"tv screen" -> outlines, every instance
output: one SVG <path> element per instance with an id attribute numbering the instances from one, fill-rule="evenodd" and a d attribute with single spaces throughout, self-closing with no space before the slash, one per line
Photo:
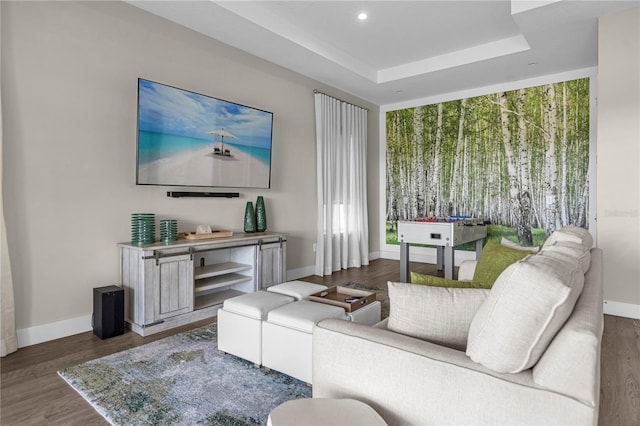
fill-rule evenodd
<path id="1" fill-rule="evenodd" d="M 139 78 L 138 87 L 137 185 L 217 187 L 270 188 L 273 113 Z"/>

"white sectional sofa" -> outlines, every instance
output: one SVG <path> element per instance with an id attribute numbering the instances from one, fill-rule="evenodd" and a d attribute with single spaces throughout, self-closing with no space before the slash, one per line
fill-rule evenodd
<path id="1" fill-rule="evenodd" d="M 373 327 L 336 320 L 324 320 L 317 325 L 313 334 L 313 398 L 353 398 L 369 404 L 391 425 L 470 424 L 545 424 L 596 425 L 598 420 L 600 381 L 600 350 L 603 327 L 602 298 L 602 250 L 592 247 L 593 241 L 587 231 L 569 226 L 551 235 L 539 253 L 530 255 L 510 266 L 500 275 L 490 290 L 436 287 L 402 283 L 389 283 L 390 317 Z"/>

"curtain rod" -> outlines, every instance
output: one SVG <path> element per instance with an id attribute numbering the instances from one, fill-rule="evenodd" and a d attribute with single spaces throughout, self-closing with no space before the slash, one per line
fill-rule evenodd
<path id="1" fill-rule="evenodd" d="M 327 94 L 320 91 L 316 89 L 314 89 L 313 92 L 315 94 L 321 94 L 342 102 L 350 104 L 358 107 L 368 112 L 370 110 L 367 108 L 365 108 L 343 100 Z"/>

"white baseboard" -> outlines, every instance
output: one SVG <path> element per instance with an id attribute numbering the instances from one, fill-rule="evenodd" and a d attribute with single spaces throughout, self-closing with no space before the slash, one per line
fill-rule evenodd
<path id="1" fill-rule="evenodd" d="M 315 274 L 315 266 L 308 266 L 304 267 L 290 270 L 287 270 L 286 277 L 287 281 L 295 280 L 297 279 Z"/>
<path id="2" fill-rule="evenodd" d="M 286 277 L 287 281 L 294 280 L 304 277 L 315 275 L 315 267 L 314 265 L 308 266 L 291 270 L 287 270 Z M 370 252 L 369 255 L 369 260 L 374 260 L 380 258 L 380 252 Z"/>
<path id="3" fill-rule="evenodd" d="M 16 330 L 19 348 L 33 345 L 81 333 L 92 330 L 91 321 L 92 315 L 78 317 L 32 327 Z"/>
<path id="4" fill-rule="evenodd" d="M 85 332 L 92 330 L 91 321 L 92 314 L 88 315 L 55 322 L 16 330 L 19 348 L 33 345 Z M 305 267 L 289 270 L 286 275 L 288 280 L 294 280 L 315 274 L 315 266 L 307 266 Z M 370 260 L 376 259 L 380 257 L 380 252 L 370 253 Z"/>
<path id="5" fill-rule="evenodd" d="M 19 348 L 25 347 L 69 336 L 93 330 L 92 329 L 91 321 L 92 315 L 88 315 L 55 322 L 16 330 Z M 315 274 L 315 269 L 313 265 L 305 267 L 287 271 L 287 280 L 293 280 Z"/>
<path id="6" fill-rule="evenodd" d="M 605 314 L 629 318 L 636 319 L 640 319 L 640 305 L 626 303 L 607 300 L 603 300 L 603 310 Z"/>

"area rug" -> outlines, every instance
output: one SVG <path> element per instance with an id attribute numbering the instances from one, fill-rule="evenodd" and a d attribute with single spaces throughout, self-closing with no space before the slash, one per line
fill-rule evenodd
<path id="1" fill-rule="evenodd" d="M 361 290 L 375 292 L 376 294 L 376 300 L 381 301 L 381 319 L 386 319 L 389 315 L 389 302 L 388 291 L 385 283 L 385 287 L 381 289 L 374 286 L 355 282 L 344 282 L 346 283 L 339 284 L 339 286 L 351 288 Z"/>
<path id="2" fill-rule="evenodd" d="M 59 371 L 59 375 L 90 403 L 109 423 L 117 425 L 266 425 L 268 415 L 273 408 L 288 400 L 311 397 L 311 389 L 307 384 L 283 374 L 256 367 L 251 363 L 228 354 L 220 354 L 217 349 L 217 325 L 215 323 Z"/>

